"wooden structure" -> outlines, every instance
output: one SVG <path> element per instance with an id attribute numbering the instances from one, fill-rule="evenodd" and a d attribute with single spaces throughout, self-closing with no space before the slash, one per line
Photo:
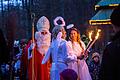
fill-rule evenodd
<path id="1" fill-rule="evenodd" d="M 102 0 L 96 5 L 95 6 L 95 10 L 98 11 L 95 16 L 92 17 L 90 21 L 89 19 L 89 24 L 92 25 L 96 25 L 107 24 L 111 24 L 110 20 L 110 16 L 114 8 L 120 5 L 120 0 Z"/>

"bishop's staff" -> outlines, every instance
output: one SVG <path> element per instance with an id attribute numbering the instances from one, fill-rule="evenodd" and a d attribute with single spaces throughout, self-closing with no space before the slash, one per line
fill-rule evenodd
<path id="1" fill-rule="evenodd" d="M 36 80 L 34 67 L 34 49 L 32 49 L 32 80 Z M 35 15 L 33 12 L 31 16 L 32 20 L 32 42 L 34 45 L 34 27 Z"/>

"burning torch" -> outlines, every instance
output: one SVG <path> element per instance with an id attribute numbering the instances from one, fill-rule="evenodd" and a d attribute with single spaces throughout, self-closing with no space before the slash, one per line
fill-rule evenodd
<path id="1" fill-rule="evenodd" d="M 90 40 L 85 51 L 84 52 L 84 58 L 81 59 L 83 59 L 87 57 L 87 54 L 90 49 L 99 37 L 99 35 L 101 31 L 101 29 L 98 29 L 96 35 L 94 39 L 92 39 L 93 31 L 89 32 L 89 38 Z"/>

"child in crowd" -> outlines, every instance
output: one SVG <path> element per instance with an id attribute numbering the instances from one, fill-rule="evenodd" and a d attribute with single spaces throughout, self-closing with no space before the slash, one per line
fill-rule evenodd
<path id="1" fill-rule="evenodd" d="M 98 80 L 98 77 L 100 69 L 100 57 L 99 53 L 96 52 L 92 54 L 92 58 L 91 63 L 90 61 L 88 68 L 89 66 L 89 71 L 91 75 L 92 79 L 93 80 Z"/>

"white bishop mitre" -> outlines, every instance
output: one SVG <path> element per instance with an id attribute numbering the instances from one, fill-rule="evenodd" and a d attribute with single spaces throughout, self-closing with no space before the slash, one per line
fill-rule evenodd
<path id="1" fill-rule="evenodd" d="M 50 26 L 49 19 L 48 21 L 47 17 L 43 16 L 38 20 L 37 25 L 37 30 L 40 31 L 45 30 L 49 30 Z"/>

